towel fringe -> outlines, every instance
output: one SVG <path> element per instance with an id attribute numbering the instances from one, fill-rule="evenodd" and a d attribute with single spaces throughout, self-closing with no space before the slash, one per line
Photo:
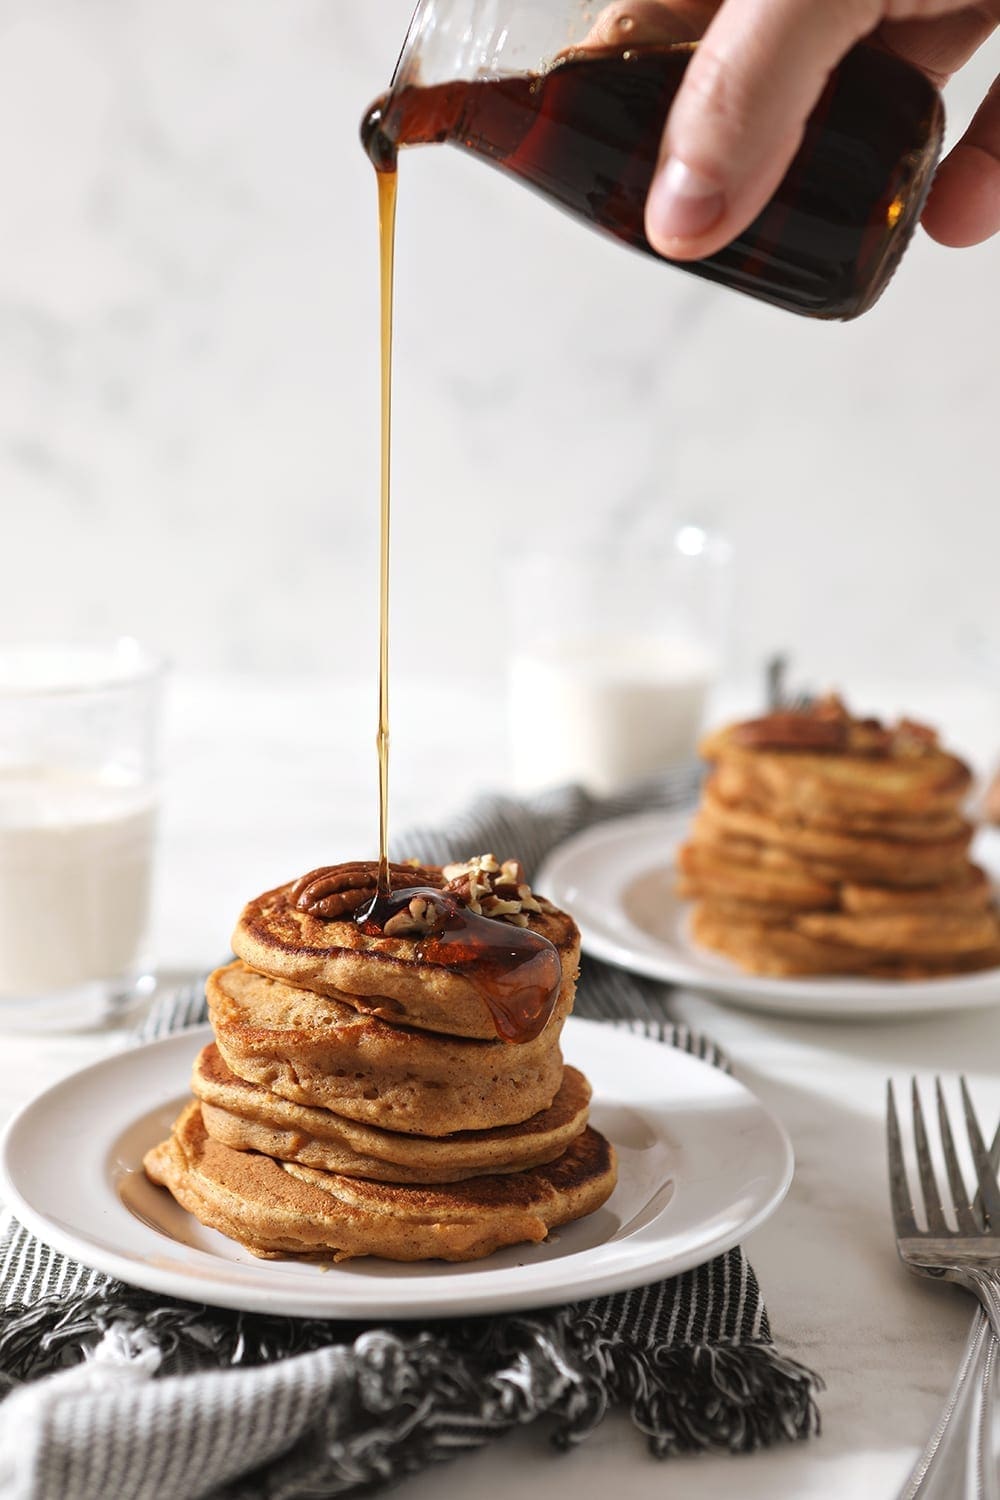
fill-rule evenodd
<path id="1" fill-rule="evenodd" d="M 710 1450 L 746 1453 L 781 1441 L 807 1438 L 820 1430 L 815 1395 L 822 1386 L 817 1376 L 766 1343 L 635 1347 L 573 1307 L 533 1315 L 436 1323 L 417 1333 L 404 1325 L 364 1331 L 342 1323 L 252 1314 L 180 1303 L 165 1305 L 151 1294 L 111 1283 L 68 1305 L 56 1296 L 8 1309 L 0 1323 L 0 1379 L 5 1389 L 79 1363 L 111 1332 L 125 1345 L 157 1352 L 163 1373 L 266 1364 L 338 1344 L 351 1354 L 344 1367 L 350 1386 L 332 1392 L 320 1434 L 331 1495 L 405 1474 L 487 1442 L 500 1432 L 547 1417 L 553 1424 L 551 1440 L 564 1449 L 586 1440 L 612 1406 L 625 1408 L 657 1458 Z"/>

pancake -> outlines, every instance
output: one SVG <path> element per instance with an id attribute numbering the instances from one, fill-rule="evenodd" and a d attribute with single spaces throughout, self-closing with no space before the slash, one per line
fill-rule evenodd
<path id="1" fill-rule="evenodd" d="M 692 842 L 717 861 L 748 866 L 756 870 L 789 872 L 811 881 L 819 879 L 826 885 L 836 886 L 839 882 L 839 877 L 825 878 L 813 873 L 818 862 L 807 861 L 787 850 L 768 845 L 755 838 L 723 831 L 711 817 L 698 812 L 692 822 Z"/>
<path id="2" fill-rule="evenodd" d="M 231 940 L 235 954 L 260 973 L 332 998 L 388 1022 L 455 1036 L 494 1040 L 499 1032 L 485 993 L 493 977 L 487 958 L 452 965 L 428 963 L 420 958 L 421 941 L 411 936 L 388 936 L 367 934 L 348 912 L 321 918 L 297 907 L 295 893 L 302 881 L 283 885 L 247 903 Z M 541 910 L 529 912 L 520 928 L 505 929 L 512 933 L 529 930 L 551 941 L 558 953 L 563 985 L 576 983 L 580 952 L 579 934 L 572 917 L 544 902 Z M 434 865 L 419 872 L 396 866 L 393 889 L 400 889 L 407 878 L 442 886 L 443 870 Z M 502 944 L 505 924 L 497 921 L 498 941 Z"/>
<path id="3" fill-rule="evenodd" d="M 685 896 L 723 897 L 804 909 L 818 909 L 837 906 L 837 890 L 835 885 L 818 879 L 803 868 L 766 867 L 751 859 L 744 863 L 715 851 L 712 846 L 690 841 L 677 850 L 677 864 L 682 876 L 679 893 Z"/>
<path id="4" fill-rule="evenodd" d="M 846 945 L 872 955 L 906 956 L 917 961 L 928 958 L 941 959 L 1000 946 L 1000 923 L 994 911 L 970 912 L 921 912 L 868 913 L 824 912 L 805 914 L 795 919 L 796 930 L 812 938 Z"/>
<path id="5" fill-rule="evenodd" d="M 931 914 L 954 911 L 968 912 L 989 910 L 994 906 L 994 893 L 988 877 L 980 867 L 969 864 L 959 877 L 949 882 L 927 887 L 896 888 L 845 883 L 840 889 L 840 903 L 845 911 L 861 914 L 904 912 L 925 912 Z"/>
<path id="6" fill-rule="evenodd" d="M 872 720 L 853 719 L 842 706 L 829 700 L 802 714 L 779 713 L 760 720 L 728 726 L 705 737 L 699 749 L 704 759 L 718 765 L 724 778 L 725 795 L 729 800 L 758 802 L 805 816 L 879 815 L 944 817 L 955 814 L 971 788 L 971 772 L 964 762 L 940 748 L 932 731 L 905 721 L 889 729 Z"/>
<path id="7" fill-rule="evenodd" d="M 395 1026 L 338 1001 L 261 975 L 238 961 L 210 974 L 206 988 L 209 1014 L 219 1051 L 232 1073 L 298 1104 L 320 1108 L 388 1130 L 435 1137 L 520 1123 L 552 1105 L 560 1086 L 563 1066 L 558 1037 L 573 1000 L 574 982 L 565 981 L 555 1013 L 542 1035 L 521 1045 L 448 1036 Z"/>
<path id="8" fill-rule="evenodd" d="M 456 1262 L 477 1260 L 507 1245 L 542 1242 L 550 1230 L 596 1210 L 609 1198 L 616 1181 L 615 1153 L 603 1137 L 588 1126 L 556 1161 L 515 1174 L 481 1177 L 447 1187 L 389 1185 L 277 1162 L 259 1154 L 235 1151 L 209 1137 L 197 1101 L 184 1110 L 168 1140 L 147 1153 L 143 1163 L 149 1180 L 168 1189 L 177 1201 L 204 1224 L 218 1230 L 262 1258 L 310 1257 L 336 1261 L 369 1254 L 404 1262 L 438 1258 Z"/>
<path id="9" fill-rule="evenodd" d="M 800 819 L 778 819 L 756 805 L 733 802 L 723 798 L 713 777 L 704 788 L 698 820 L 723 835 L 746 839 L 790 853 L 812 871 L 839 872 L 841 878 L 859 882 L 926 886 L 957 877 L 966 867 L 968 849 L 972 834 L 971 824 L 963 823 L 959 834 L 926 842 L 901 841 L 881 836 L 842 834 L 812 827 Z"/>
<path id="10" fill-rule="evenodd" d="M 467 1131 L 436 1139 L 400 1134 L 355 1122 L 326 1110 L 297 1105 L 257 1085 L 246 1083 L 231 1072 L 214 1045 L 208 1046 L 196 1060 L 191 1089 L 201 1101 L 204 1124 L 212 1138 L 236 1150 L 249 1150 L 331 1172 L 395 1183 L 437 1183 L 457 1181 L 479 1175 L 518 1171 L 554 1160 L 586 1126 L 591 1089 L 583 1075 L 571 1067 L 564 1068 L 561 1086 L 551 1106 L 523 1123 L 484 1131 Z"/>
<path id="11" fill-rule="evenodd" d="M 961 806 L 971 787 L 971 775 L 961 762 L 949 756 L 953 786 L 946 795 L 932 796 L 919 792 L 892 763 L 864 760 L 854 765 L 819 757 L 828 787 L 820 793 L 817 787 L 816 766 L 799 764 L 805 757 L 781 757 L 779 778 L 756 758 L 725 760 L 716 765 L 714 772 L 722 793 L 731 800 L 764 804 L 781 816 L 800 817 L 816 825 L 858 832 L 886 832 L 897 838 L 947 837 L 961 817 Z"/>
<path id="12" fill-rule="evenodd" d="M 792 928 L 753 920 L 736 920 L 726 909 L 720 912 L 713 903 L 703 902 L 695 906 L 690 916 L 690 933 L 694 942 L 730 959 L 746 972 L 775 977 L 859 974 L 863 971 L 864 961 L 858 950 L 808 937 Z"/>
<path id="13" fill-rule="evenodd" d="M 738 898 L 710 896 L 702 899 L 701 905 L 710 909 L 715 919 L 733 922 L 737 924 L 750 923 L 760 923 L 768 926 L 789 927 L 793 925 L 795 917 L 801 914 L 801 908 L 766 902 L 760 902 Z M 682 883 L 677 886 L 677 893 L 682 897 L 686 895 Z M 696 898 L 702 893 L 692 892 L 692 897 Z"/>
<path id="14" fill-rule="evenodd" d="M 765 808 L 772 816 L 796 822 L 818 831 L 854 835 L 873 835 L 901 842 L 928 843 L 938 842 L 962 834 L 967 822 L 958 811 L 922 816 L 911 816 L 899 811 L 876 813 L 824 812 L 813 807 L 804 808 L 763 796 L 752 798 L 743 796 L 728 780 L 724 767 L 717 769 L 712 778 L 721 796 L 738 804 L 742 801 Z"/>
<path id="15" fill-rule="evenodd" d="M 886 882 L 886 874 L 874 875 L 867 869 L 862 875 L 846 868 L 842 859 L 840 863 L 828 861 L 811 854 L 807 857 L 783 848 L 741 835 L 724 832 L 710 816 L 699 813 L 693 821 L 692 832 L 699 847 L 711 853 L 713 858 L 734 863 L 764 872 L 780 871 L 794 874 L 839 890 L 848 882 L 859 886 Z M 941 883 L 960 878 L 966 864 L 964 860 L 954 868 L 949 868 Z M 717 899 L 716 893 L 705 890 L 706 899 Z"/>
<path id="16" fill-rule="evenodd" d="M 690 917 L 690 937 L 701 946 L 726 957 L 748 973 L 776 977 L 836 975 L 894 979 L 926 979 L 976 971 L 1000 966 L 1000 942 L 992 939 L 975 948 L 955 947 L 963 938 L 953 933 L 936 941 L 925 936 L 922 949 L 914 952 L 862 947 L 835 940 L 830 930 L 804 931 L 811 919 L 800 917 L 785 925 L 732 911 L 731 905 L 702 902 L 695 906 Z"/>
<path id="17" fill-rule="evenodd" d="M 1000 944 L 994 944 L 989 948 L 937 958 L 932 955 L 916 958 L 908 956 L 890 957 L 884 962 L 875 962 L 865 971 L 866 977 L 917 980 L 944 978 L 992 969 L 1000 967 Z"/>

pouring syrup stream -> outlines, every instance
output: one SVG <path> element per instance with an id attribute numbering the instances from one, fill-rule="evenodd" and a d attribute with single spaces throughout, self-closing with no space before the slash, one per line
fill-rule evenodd
<path id="1" fill-rule="evenodd" d="M 388 853 L 388 803 L 390 735 L 389 724 L 389 647 L 392 383 L 395 230 L 398 176 L 395 167 L 377 171 L 380 256 L 381 340 L 381 456 L 379 633 L 379 699 L 377 740 L 379 787 L 379 835 L 378 896 L 387 897 L 391 890 Z"/>
<path id="2" fill-rule="evenodd" d="M 388 856 L 389 728 L 389 644 L 392 399 L 395 235 L 398 175 L 395 145 L 377 133 L 380 113 L 376 108 L 367 123 L 366 146 L 377 172 L 380 262 L 381 396 L 381 452 L 379 598 L 379 691 L 377 744 L 379 775 L 379 853 L 376 894 L 354 917 L 360 928 L 371 935 L 380 935 L 391 917 L 406 907 L 414 896 L 422 896 L 436 908 L 438 921 L 416 951 L 419 959 L 465 971 L 484 1000 L 501 1039 L 511 1043 L 527 1042 L 539 1034 L 551 1016 L 560 991 L 561 967 L 557 948 L 541 934 L 482 917 L 463 909 L 457 901 L 438 890 L 419 887 L 394 890 Z"/>

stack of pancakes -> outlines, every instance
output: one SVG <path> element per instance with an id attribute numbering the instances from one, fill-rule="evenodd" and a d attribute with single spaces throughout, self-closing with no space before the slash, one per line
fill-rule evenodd
<path id="1" fill-rule="evenodd" d="M 587 1122 L 591 1088 L 581 1073 L 563 1064 L 559 1037 L 574 1000 L 580 937 L 570 916 L 533 897 L 517 867 L 485 856 L 462 867 L 391 867 L 392 888 L 464 891 L 470 911 L 503 910 L 491 923 L 501 952 L 513 925 L 530 928 L 551 944 L 555 984 L 526 1041 L 501 1041 L 489 1004 L 488 956 L 449 963 L 427 960 L 433 917 L 418 896 L 402 915 L 417 910 L 425 930 L 372 932 L 354 918 L 374 894 L 374 866 L 357 864 L 321 870 L 248 903 L 232 940 L 238 960 L 210 975 L 206 992 L 215 1041 L 199 1054 L 191 1081 L 195 1099 L 178 1118 L 170 1139 L 147 1154 L 145 1172 L 199 1219 L 264 1257 L 311 1256 L 332 1261 L 370 1254 L 397 1260 L 475 1260 L 505 1245 L 543 1240 L 551 1229 L 599 1208 L 614 1188 L 613 1149 Z M 514 888 L 494 893 L 502 873 L 514 869 Z"/>
<path id="2" fill-rule="evenodd" d="M 838 698 L 828 698 L 801 712 L 780 712 L 710 734 L 701 752 L 712 765 L 689 841 L 678 852 L 678 894 L 696 900 L 690 923 L 695 941 L 730 958 L 747 971 L 766 975 L 847 974 L 913 978 L 959 973 L 1000 964 L 1000 928 L 994 895 L 986 875 L 968 858 L 972 828 L 961 813 L 972 780 L 967 766 L 939 746 L 935 732 L 906 720 L 889 729 L 877 720 L 852 718 Z"/>

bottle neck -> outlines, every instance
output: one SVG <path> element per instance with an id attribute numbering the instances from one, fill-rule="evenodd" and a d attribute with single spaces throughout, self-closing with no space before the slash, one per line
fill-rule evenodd
<path id="1" fill-rule="evenodd" d="M 428 87 L 460 79 L 494 78 L 506 74 L 535 72 L 567 45 L 578 40 L 587 8 L 580 0 L 421 0 L 414 12 L 393 79 L 392 90 L 409 86 Z"/>

